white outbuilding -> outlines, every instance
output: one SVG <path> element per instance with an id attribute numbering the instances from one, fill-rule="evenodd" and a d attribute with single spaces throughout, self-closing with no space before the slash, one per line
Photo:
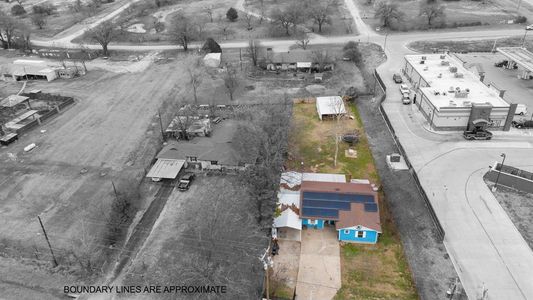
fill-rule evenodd
<path id="1" fill-rule="evenodd" d="M 324 97 L 316 97 L 316 106 L 318 115 L 321 121 L 325 117 L 335 117 L 339 115 L 345 115 L 347 112 L 344 103 L 343 99 L 339 96 L 328 96 Z"/>
<path id="2" fill-rule="evenodd" d="M 221 62 L 221 53 L 209 53 L 207 54 L 206 54 L 203 60 L 204 60 L 204 64 L 209 67 L 219 67 Z"/>

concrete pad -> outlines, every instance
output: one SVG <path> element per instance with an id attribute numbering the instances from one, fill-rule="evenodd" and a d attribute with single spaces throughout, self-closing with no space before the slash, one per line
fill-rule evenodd
<path id="1" fill-rule="evenodd" d="M 340 254 L 340 248 L 336 231 L 333 227 L 327 226 L 323 230 L 309 229 L 302 230 L 302 236 L 300 262 L 298 277 L 298 282 L 296 288 L 296 299 L 301 300 L 319 299 L 323 300 L 332 299 L 336 294 L 341 285 Z"/>
<path id="2" fill-rule="evenodd" d="M 278 240 L 279 250 L 279 254 L 273 257 L 274 267 L 273 266 L 274 273 L 273 277 L 278 277 L 273 279 L 278 279 L 282 281 L 287 286 L 294 291 L 296 287 L 298 276 L 300 257 L 301 246 L 300 242 L 287 240 Z"/>

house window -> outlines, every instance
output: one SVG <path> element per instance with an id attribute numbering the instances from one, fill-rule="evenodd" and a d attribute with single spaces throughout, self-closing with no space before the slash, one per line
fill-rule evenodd
<path id="1" fill-rule="evenodd" d="M 308 223 L 308 224 L 313 225 L 317 225 L 317 220 L 310 220 L 309 218 Z"/>
<path id="2" fill-rule="evenodd" d="M 197 157 L 193 157 L 192 156 L 188 157 L 189 160 L 193 162 L 196 162 L 197 161 Z"/>
<path id="3" fill-rule="evenodd" d="M 344 230 L 344 234 L 346 234 L 346 235 L 350 233 L 350 230 Z"/>
<path id="4" fill-rule="evenodd" d="M 218 161 L 211 161 L 211 163 L 210 161 L 211 165 L 218 165 Z"/>
<path id="5" fill-rule="evenodd" d="M 357 231 L 356 233 L 356 237 L 359 238 L 364 238 L 365 236 L 365 232 L 363 231 Z"/>

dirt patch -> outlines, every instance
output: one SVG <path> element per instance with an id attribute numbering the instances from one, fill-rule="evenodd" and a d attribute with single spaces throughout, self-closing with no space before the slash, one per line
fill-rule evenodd
<path id="1" fill-rule="evenodd" d="M 495 51 L 495 46 L 498 47 L 502 45 L 513 47 L 522 46 L 522 38 L 515 37 L 517 38 L 505 38 L 494 40 L 495 39 L 485 40 L 461 41 L 420 41 L 414 42 L 408 45 L 408 48 L 421 53 L 433 53 L 437 51 L 448 50 L 448 51 L 461 53 L 468 52 L 488 52 Z M 530 40 L 525 43 L 525 48 L 533 49 L 533 41 Z"/>
<path id="2" fill-rule="evenodd" d="M 497 200 L 507 213 L 520 233 L 521 233 L 531 249 L 533 250 L 533 196 L 532 194 L 516 190 L 500 185 L 494 194 Z M 493 183 L 489 182 L 486 179 L 487 186 L 492 187 Z"/>

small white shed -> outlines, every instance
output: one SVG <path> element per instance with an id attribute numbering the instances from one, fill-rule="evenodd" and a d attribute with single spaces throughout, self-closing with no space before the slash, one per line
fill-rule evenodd
<path id="1" fill-rule="evenodd" d="M 316 97 L 316 106 L 318 115 L 320 120 L 323 120 L 323 117 L 333 117 L 339 115 L 343 115 L 347 114 L 343 99 L 339 96 L 327 96 L 325 97 Z"/>
<path id="2" fill-rule="evenodd" d="M 219 67 L 221 62 L 221 53 L 210 53 L 206 54 L 203 60 L 205 65 L 211 67 Z"/>

